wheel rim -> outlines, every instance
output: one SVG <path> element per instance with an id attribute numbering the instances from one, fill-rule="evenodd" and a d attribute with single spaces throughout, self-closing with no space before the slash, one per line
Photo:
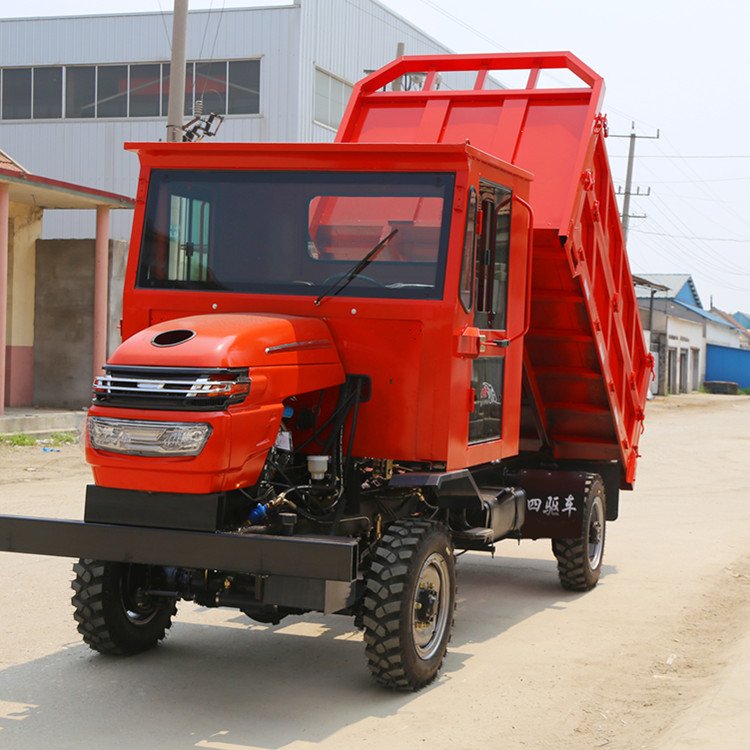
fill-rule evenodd
<path id="1" fill-rule="evenodd" d="M 143 593 L 143 589 L 138 585 L 137 576 L 131 568 L 120 577 L 120 596 L 125 616 L 131 624 L 138 627 L 146 625 L 156 617 L 160 608 L 152 602 L 148 596 Z"/>
<path id="2" fill-rule="evenodd" d="M 432 658 L 439 650 L 448 623 L 450 590 L 448 565 L 444 557 L 437 553 L 433 553 L 425 560 L 420 571 L 414 597 L 413 606 L 412 631 L 416 653 L 423 661 Z"/>
<path id="3" fill-rule="evenodd" d="M 590 566 L 592 570 L 596 570 L 601 563 L 604 543 L 604 513 L 602 500 L 600 496 L 596 496 L 593 500 L 589 517 L 588 536 L 588 557 Z"/>

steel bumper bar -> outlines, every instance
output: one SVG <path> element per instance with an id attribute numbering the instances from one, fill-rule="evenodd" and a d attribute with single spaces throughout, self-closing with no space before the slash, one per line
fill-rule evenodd
<path id="1" fill-rule="evenodd" d="M 9 516 L 0 516 L 0 551 L 113 561 L 269 575 L 291 576 L 322 580 L 351 582 L 357 578 L 357 541 L 348 537 L 247 535 L 147 528 L 66 520 Z"/>

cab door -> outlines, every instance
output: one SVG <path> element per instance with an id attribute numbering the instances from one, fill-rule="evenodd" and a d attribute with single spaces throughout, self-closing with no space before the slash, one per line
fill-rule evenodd
<path id="1" fill-rule="evenodd" d="M 473 324 L 479 331 L 480 339 L 479 354 L 472 362 L 471 387 L 473 394 L 473 410 L 469 414 L 468 445 L 472 446 L 502 439 L 503 425 L 503 396 L 505 381 L 505 366 L 507 346 L 508 286 L 512 192 L 508 188 L 483 180 L 480 184 L 477 198 L 476 247 L 474 262 L 474 301 Z"/>

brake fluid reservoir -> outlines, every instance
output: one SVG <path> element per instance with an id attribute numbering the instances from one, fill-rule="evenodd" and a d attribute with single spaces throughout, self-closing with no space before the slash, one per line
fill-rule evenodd
<path id="1" fill-rule="evenodd" d="M 313 480 L 323 480 L 328 469 L 330 457 L 326 455 L 309 455 L 307 458 L 307 464 L 310 475 Z"/>

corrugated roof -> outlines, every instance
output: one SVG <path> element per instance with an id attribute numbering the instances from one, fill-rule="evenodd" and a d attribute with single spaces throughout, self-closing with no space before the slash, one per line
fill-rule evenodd
<path id="1" fill-rule="evenodd" d="M 670 302 L 679 305 L 692 312 L 706 319 L 729 328 L 736 328 L 732 325 L 727 321 L 715 313 L 709 312 L 700 307 L 690 304 L 678 299 L 671 299 Z"/>
<path id="2" fill-rule="evenodd" d="M 723 318 L 730 325 L 738 330 L 745 339 L 750 340 L 750 330 L 743 326 L 742 323 L 729 313 L 728 313 L 717 308 L 712 308 L 711 312 Z"/>
<path id="3" fill-rule="evenodd" d="M 34 206 L 45 209 L 88 209 L 100 207 L 108 207 L 114 209 L 133 209 L 134 200 L 126 196 L 35 175 L 0 165 L 0 182 L 8 184 L 10 201 Z"/>
<path id="4" fill-rule="evenodd" d="M 663 274 L 641 273 L 640 277 L 650 282 L 668 287 L 669 291 L 665 295 L 670 298 L 675 298 L 684 288 L 687 284 L 691 295 L 699 308 L 703 307 L 697 290 L 690 274 Z M 645 295 L 650 297 L 650 291 Z"/>
<path id="5" fill-rule="evenodd" d="M 21 174 L 30 174 L 29 171 L 22 166 L 5 152 L 0 149 L 0 169 L 10 172 L 15 172 Z"/>

